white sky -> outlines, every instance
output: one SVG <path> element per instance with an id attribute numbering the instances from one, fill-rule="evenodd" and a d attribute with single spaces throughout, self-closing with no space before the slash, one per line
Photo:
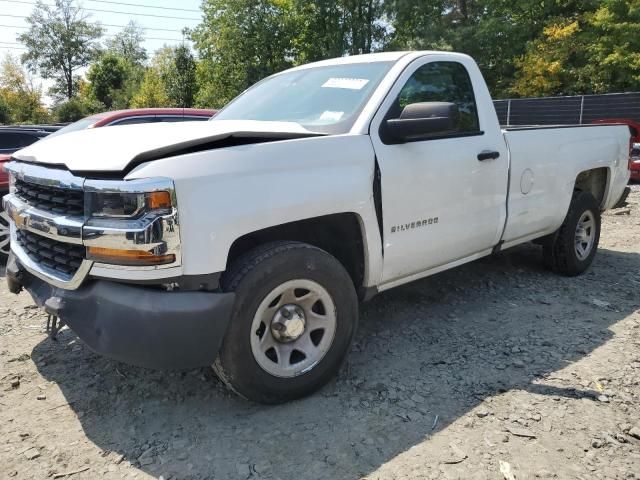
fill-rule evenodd
<path id="1" fill-rule="evenodd" d="M 144 45 L 150 55 L 164 45 L 176 45 L 182 42 L 181 30 L 186 27 L 194 27 L 199 23 L 201 16 L 199 9 L 202 0 L 111 0 L 107 1 L 89 0 L 76 1 L 76 6 L 81 6 L 91 15 L 89 20 L 99 22 L 104 26 L 105 34 L 111 35 L 118 33 L 123 28 L 111 25 L 125 26 L 130 20 L 134 20 L 145 29 L 146 39 Z M 27 25 L 25 17 L 31 13 L 37 0 L 0 0 L 0 58 L 9 53 L 18 56 L 24 51 L 16 38 L 19 34 L 25 32 Z M 45 93 L 50 83 L 34 77 L 35 83 L 43 83 L 43 89 Z M 54 0 L 43 0 L 48 4 L 54 4 Z M 152 29 L 163 29 L 171 31 L 157 30 Z M 185 11 L 176 9 L 194 10 Z M 104 39 L 111 38 L 105 35 Z M 91 11 L 93 9 L 102 11 Z"/>

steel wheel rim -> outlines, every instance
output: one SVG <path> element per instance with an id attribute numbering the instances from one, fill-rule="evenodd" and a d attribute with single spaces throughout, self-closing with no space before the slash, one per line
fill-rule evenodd
<path id="1" fill-rule="evenodd" d="M 584 260 L 591 254 L 595 240 L 595 232 L 596 228 L 595 217 L 591 211 L 586 211 L 581 216 L 576 227 L 575 238 L 575 249 L 576 255 L 579 260 Z"/>
<path id="2" fill-rule="evenodd" d="M 254 316 L 250 332 L 250 341 L 252 353 L 256 361 L 263 370 L 276 377 L 289 378 L 307 373 L 320 362 L 332 345 L 337 325 L 337 319 L 335 303 L 326 289 L 314 281 L 303 279 L 298 279 L 285 282 L 274 289 L 262 300 Z M 289 318 L 284 317 L 288 312 Z"/>
<path id="3" fill-rule="evenodd" d="M 7 213 L 3 211 L 0 214 L 0 254 L 8 255 L 10 250 L 10 231 Z"/>

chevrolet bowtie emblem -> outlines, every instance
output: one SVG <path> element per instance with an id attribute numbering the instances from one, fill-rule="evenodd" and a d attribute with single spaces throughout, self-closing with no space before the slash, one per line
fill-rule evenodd
<path id="1" fill-rule="evenodd" d="M 25 213 L 20 213 L 16 211 L 12 211 L 12 218 L 17 228 L 23 228 L 27 226 L 28 225 L 29 215 Z"/>

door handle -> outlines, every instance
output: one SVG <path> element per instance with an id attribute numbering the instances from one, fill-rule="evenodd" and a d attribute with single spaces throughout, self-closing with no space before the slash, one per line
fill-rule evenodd
<path id="1" fill-rule="evenodd" d="M 478 162 L 479 161 L 484 161 L 489 160 L 496 159 L 500 157 L 500 153 L 497 151 L 492 151 L 486 150 L 481 152 L 477 155 Z"/>

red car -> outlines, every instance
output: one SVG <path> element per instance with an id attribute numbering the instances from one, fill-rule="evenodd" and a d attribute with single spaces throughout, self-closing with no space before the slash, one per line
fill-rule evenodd
<path id="1" fill-rule="evenodd" d="M 142 123 L 161 122 L 206 121 L 216 114 L 217 110 L 182 108 L 146 108 L 115 111 L 100 113 L 82 119 L 66 126 L 49 135 L 51 137 L 74 131 L 91 128 Z M 8 223 L 0 204 L 0 261 L 9 254 L 9 232 Z M 1 165 L 10 159 L 10 154 L 0 153 L 0 198 L 8 192 L 8 176 Z"/>
<path id="2" fill-rule="evenodd" d="M 55 136 L 74 131 L 91 128 L 110 126 L 157 122 L 206 121 L 216 114 L 217 110 L 182 108 L 146 108 L 142 109 L 136 109 L 113 111 L 96 114 L 84 118 L 64 127 L 50 136 Z"/>
<path id="3" fill-rule="evenodd" d="M 593 123 L 602 123 L 625 124 L 629 126 L 632 135 L 631 139 L 629 164 L 630 174 L 630 180 L 635 181 L 640 181 L 640 122 L 628 119 L 602 119 Z"/>
<path id="4" fill-rule="evenodd" d="M 0 261 L 4 261 L 8 255 L 10 247 L 9 244 L 10 238 L 9 223 L 1 204 L 1 198 L 8 193 L 8 174 L 4 171 L 3 164 L 10 158 L 10 154 L 0 154 Z"/>

